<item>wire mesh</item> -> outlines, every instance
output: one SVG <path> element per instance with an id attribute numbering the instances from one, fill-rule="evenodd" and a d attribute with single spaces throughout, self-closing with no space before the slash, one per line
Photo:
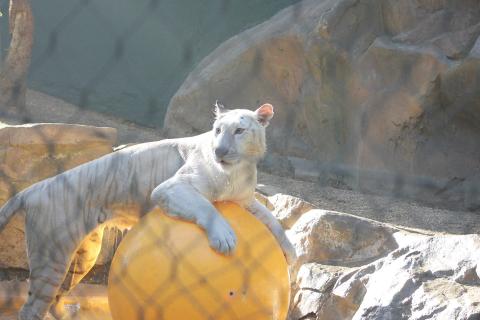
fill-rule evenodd
<path id="1" fill-rule="evenodd" d="M 280 9 L 299 1 L 269 1 L 260 6 L 258 1 L 186 1 L 182 2 L 154 0 L 109 2 L 92 0 L 31 2 L 35 21 L 34 48 L 28 71 L 28 86 L 69 101 L 79 107 L 62 118 L 63 123 L 76 123 L 90 110 L 99 111 L 121 119 L 129 125 L 139 124 L 151 128 L 161 129 L 169 100 L 192 69 L 212 50 L 224 40 L 238 33 L 237 41 L 248 47 L 255 47 L 256 40 L 241 31 L 266 19 Z M 307 200 L 334 210 L 347 211 L 367 216 L 389 222 L 397 221 L 390 207 L 399 208 L 398 199 L 417 200 L 424 191 L 435 195 L 438 201 L 425 204 L 449 209 L 461 207 L 471 210 L 463 216 L 474 221 L 479 208 L 478 197 L 480 184 L 458 180 L 443 180 L 425 175 L 401 175 L 387 170 L 363 169 L 336 161 L 307 160 L 292 156 L 288 157 L 269 154 L 259 167 L 267 173 L 271 162 L 284 163 L 280 187 L 302 198 L 302 192 L 289 185 L 289 178 L 311 182 L 310 189 L 318 189 L 322 198 L 334 197 L 328 204 L 314 198 Z M 85 284 L 106 285 L 112 256 L 129 229 L 103 225 L 80 243 L 74 240 L 75 249 L 57 241 L 60 233 L 71 239 L 77 238 L 99 222 L 85 217 L 84 226 L 73 225 L 68 219 L 46 222 L 55 224 L 50 233 L 26 235 L 30 246 L 49 243 L 36 251 L 38 256 L 29 256 L 35 262 L 30 268 L 6 267 L 0 270 L 0 281 L 16 281 L 6 284 L 0 304 L 0 318 L 14 318 L 23 298 L 31 295 L 23 282 L 29 278 L 31 284 L 45 287 L 43 299 L 58 299 L 56 284 L 62 283 L 61 290 L 68 293 L 81 281 Z M 163 319 L 163 306 L 181 297 L 206 319 L 217 319 L 222 316 L 231 319 L 239 318 L 226 300 L 232 292 L 218 292 L 205 280 L 223 276 L 231 270 L 219 270 L 206 274 L 195 265 L 185 261 L 184 257 L 199 244 L 200 240 L 192 241 L 181 253 L 169 251 L 164 237 L 155 237 L 159 231 L 143 226 L 156 240 L 137 254 L 148 256 L 156 246 L 168 252 L 172 273 L 168 279 L 152 292 L 140 294 L 143 298 L 141 304 L 150 306 L 148 310 L 138 309 L 138 318 Z M 9 151 L 32 157 L 40 156 L 52 160 L 47 164 L 55 167 L 46 176 L 30 174 L 43 168 L 22 169 L 26 165 L 18 159 L 18 168 L 0 164 L 0 186 L 7 191 L 0 199 L 2 203 L 33 183 L 61 173 L 78 165 L 61 158 L 63 131 L 47 135 L 41 126 L 29 132 L 33 143 L 24 150 Z M 21 123 L 48 122 L 51 115 L 38 112 L 38 108 L 28 103 L 15 109 L 0 105 L 1 116 Z M 62 175 L 54 177 L 56 186 L 43 188 L 48 197 L 74 195 L 73 199 L 65 197 L 64 202 L 75 202 L 77 207 L 85 207 L 87 200 L 79 190 L 83 187 L 64 180 Z M 241 273 L 241 282 L 247 287 L 253 270 L 269 281 L 273 291 L 280 290 L 262 260 L 257 257 L 247 264 L 238 258 L 232 263 Z M 9 1 L 3 0 L 0 5 L 0 61 L 5 61 L 12 38 L 8 16 Z M 261 51 L 256 50 L 246 80 L 226 88 L 221 94 L 227 98 L 250 85 L 248 79 L 257 77 L 265 61 Z M 341 203 L 340 197 L 327 194 L 334 188 L 342 191 L 341 195 L 350 195 L 354 192 L 376 190 L 378 194 L 369 196 L 354 208 Z M 193 292 L 200 286 L 206 288 L 218 307 L 213 311 L 201 303 Z M 187 286 L 182 284 L 175 271 L 175 265 L 181 263 L 197 280 Z M 255 313 L 247 317 L 268 318 L 273 313 L 254 296 L 249 303 L 256 304 Z M 109 279 L 135 288 L 136 279 L 126 271 Z M 88 319 L 110 319 L 108 310 L 97 310 L 85 311 Z M 408 226 L 428 228 L 429 220 L 412 216 Z M 295 6 L 289 21 L 292 25 L 299 24 L 301 3 Z M 180 282 L 180 290 L 163 296 L 172 282 Z M 96 295 L 95 290 L 87 286 L 84 293 L 76 292 L 77 297 Z M 455 232 L 480 231 L 475 225 L 467 229 L 464 222 Z M 46 221 L 25 221 L 41 230 Z M 292 120 L 283 130 L 293 134 L 295 124 Z M 131 194 L 139 194 L 138 185 L 133 183 L 129 186 Z M 125 293 L 134 305 L 138 298 L 125 289 Z M 66 299 L 71 311 L 78 307 L 75 301 Z M 44 279 L 45 268 L 51 268 L 52 278 Z M 233 19 L 236 15 L 245 16 L 250 12 L 254 13 L 251 18 Z M 266 247 L 260 257 L 267 257 L 273 250 Z M 72 260 L 64 261 L 69 252 L 77 252 Z M 101 140 L 109 139 L 100 131 L 95 138 Z M 121 170 L 122 163 L 112 164 L 112 170 Z M 101 264 L 97 264 L 97 254 L 101 247 Z M 162 45 L 151 46 L 158 38 L 162 39 Z M 445 195 L 457 184 L 454 194 Z M 7 153 L 8 143 L 0 142 Z M 121 143 L 142 142 L 125 139 Z M 0 73 L 7 66 L 0 63 Z M 453 196 L 456 204 L 448 206 Z M 169 231 L 164 229 L 164 236 L 169 237 Z M 89 197 L 99 191 L 90 190 Z M 141 215 L 149 210 L 141 208 Z M 416 209 L 408 206 L 401 210 Z M 254 246 L 257 239 L 247 245 Z M 146 63 L 134 59 L 146 59 Z M 344 156 L 339 152 L 337 160 Z M 37 147 L 45 150 L 36 152 Z"/>

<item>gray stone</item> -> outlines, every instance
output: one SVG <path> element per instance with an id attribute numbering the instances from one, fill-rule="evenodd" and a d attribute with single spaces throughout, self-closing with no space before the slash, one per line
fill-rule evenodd
<path id="1" fill-rule="evenodd" d="M 351 267 L 360 266 L 386 255 L 399 246 L 393 236 L 398 230 L 388 225 L 342 213 L 316 209 L 304 213 L 287 233 L 289 238 L 295 246 L 299 260 L 299 264 L 311 262 L 332 265 L 338 265 Z"/>
<path id="2" fill-rule="evenodd" d="M 336 285 L 342 286 L 349 282 L 359 279 L 365 283 L 365 292 L 360 305 L 353 319 L 384 319 L 388 317 L 395 319 L 471 319 L 480 316 L 480 306 L 478 299 L 480 292 L 480 286 L 466 286 L 455 281 L 463 271 L 462 266 L 476 264 L 480 255 L 480 237 L 476 235 L 454 236 L 438 236 L 432 237 L 420 237 L 415 241 L 399 249 L 372 266 L 366 266 L 369 270 L 363 274 L 354 275 L 344 283 Z"/>
<path id="3" fill-rule="evenodd" d="M 320 173 L 319 166 L 317 162 L 304 159 L 296 157 L 288 157 L 288 159 L 292 165 L 294 174 L 294 178 L 302 180 L 310 181 L 314 181 L 314 182 L 318 181 L 320 177 Z"/>
<path id="4" fill-rule="evenodd" d="M 374 261 L 355 268 L 336 267 L 313 264 L 306 264 L 301 267 L 297 277 L 298 290 L 291 311 L 292 320 L 308 316 L 312 319 L 365 319 L 477 319 L 480 315 L 480 284 L 477 271 L 480 258 L 480 235 L 437 235 L 431 236 L 398 230 L 393 236 L 398 245 L 398 249 L 392 249 L 389 254 Z M 321 288 L 309 294 L 305 292 L 307 288 Z"/>
<path id="5" fill-rule="evenodd" d="M 321 172 L 309 166 L 292 164 L 292 169 L 283 161 L 269 161 L 269 171 L 316 181 L 324 175 L 329 177 L 338 165 L 360 172 L 353 177 L 337 175 L 348 187 L 409 197 L 435 203 L 442 198 L 444 204 L 464 208 L 467 202 L 461 193 L 444 200 L 440 190 L 430 186 L 457 178 L 464 179 L 480 172 L 477 161 L 480 157 L 478 117 L 480 88 L 478 49 L 480 6 L 474 1 L 415 1 L 305 0 L 280 12 L 269 20 L 228 40 L 206 57 L 188 77 L 170 102 L 165 121 L 165 133 L 171 137 L 198 133 L 210 129 L 212 105 L 218 98 L 231 107 L 249 106 L 253 108 L 267 100 L 275 106 L 275 116 L 268 131 L 269 150 L 277 157 L 286 159 L 301 158 L 321 164 Z M 385 173 L 386 179 L 378 179 L 372 184 L 361 172 Z M 419 176 L 428 178 L 432 183 L 401 184 Z M 419 190 L 413 192 L 412 185 Z"/>
<path id="6" fill-rule="evenodd" d="M 272 196 L 268 197 L 269 206 L 271 206 L 273 215 L 277 218 L 285 229 L 290 229 L 293 225 L 305 212 L 309 211 L 315 207 L 313 205 L 299 198 L 279 193 Z"/>
<path id="7" fill-rule="evenodd" d="M 299 269 L 296 280 L 296 284 L 298 287 L 294 292 L 291 310 L 289 316 L 289 320 L 297 319 L 311 315 L 313 319 L 329 297 L 332 289 L 341 274 L 345 272 L 348 268 L 332 266 L 327 266 L 314 263 L 308 263 L 310 264 L 305 264 Z"/>

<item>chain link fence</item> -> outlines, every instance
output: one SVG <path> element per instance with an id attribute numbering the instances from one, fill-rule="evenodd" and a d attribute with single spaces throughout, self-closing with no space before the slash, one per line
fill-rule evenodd
<path id="1" fill-rule="evenodd" d="M 98 123 L 99 120 L 84 116 L 92 109 L 152 127 L 161 127 L 169 97 L 180 84 L 181 79 L 203 55 L 214 48 L 220 40 L 272 13 L 279 4 L 264 5 L 263 11 L 253 15 L 251 19 L 238 19 L 230 26 L 227 20 L 236 14 L 238 7 L 245 11 L 245 5 L 228 1 L 176 3 L 175 1 L 113 2 L 81 1 L 56 4 L 1 1 L 0 8 L 3 14 L 0 34 L 2 71 L 9 67 L 6 60 L 10 44 L 14 45 L 15 29 L 12 29 L 12 21 L 18 21 L 13 13 L 8 20 L 9 5 L 16 10 L 26 10 L 22 5 L 31 5 L 35 22 L 33 51 L 28 69 L 28 86 L 67 100 L 77 106 L 59 117 L 63 123 Z M 180 299 L 188 310 L 190 306 L 195 315 L 217 320 L 218 317 L 237 319 L 239 310 L 233 310 L 227 299 L 248 294 L 250 312 L 247 317 L 269 317 L 273 312 L 249 288 L 260 276 L 275 296 L 282 286 L 264 265 L 276 248 L 262 247 L 261 260 L 252 254 L 255 250 L 248 249 L 253 243 L 261 244 L 264 233 L 256 234 L 246 242 L 247 250 L 252 251 L 249 262 L 237 258 L 224 270 L 221 267 L 206 273 L 202 265 L 188 260 L 184 257 L 192 254 L 205 237 L 202 233 L 190 242 L 183 251 L 174 251 L 169 245 L 170 230 L 158 231 L 143 225 L 145 239 L 154 239 L 132 261 L 147 259 L 152 253 L 152 246 L 171 255 L 163 262 L 171 267 L 166 278 L 153 292 L 143 292 L 136 279 L 139 274 L 128 274 L 132 271 L 123 266 L 109 280 L 116 283 L 116 291 L 125 294 L 138 319 L 164 319 L 165 308 L 157 302 L 169 305 Z M 68 293 L 82 279 L 85 285 L 73 292 L 73 299 L 66 298 L 67 313 L 77 314 L 76 319 L 111 319 L 108 308 L 104 308 L 105 292 L 102 291 L 98 300 L 95 285 L 107 285 L 110 264 L 117 247 L 128 231 L 129 227 L 102 226 L 89 234 L 77 250 L 59 290 Z M 46 157 L 53 161 L 38 161 L 40 166 L 52 165 L 52 170 L 37 168 L 38 175 L 32 174 L 36 169 L 27 165 L 28 169 L 9 166 L 7 160 L 2 172 L 2 186 L 5 184 L 5 201 L 32 183 L 47 176 L 58 174 L 75 166 L 69 159 L 75 151 L 69 149 L 73 141 L 66 141 L 62 129 L 52 134 L 48 126 L 35 126 L 25 134 L 29 135 L 26 147 L 4 143 L 17 150 L 3 150 L 6 155 L 20 154 L 23 156 Z M 24 298 L 35 294 L 40 301 L 47 300 L 57 272 L 51 273 L 48 280 L 42 270 L 50 268 L 62 268 L 61 256 L 48 248 L 39 248 L 30 270 L 8 266 L 12 261 L 4 261 L 6 267 L 2 269 L 2 305 L 0 307 L 0 319 L 15 319 Z M 52 103 L 48 96 L 36 92 L 22 92 L 27 95 L 27 102 L 12 109 L 9 104 L 2 107 L 2 116 L 11 123 L 49 122 L 56 117 L 52 112 L 63 112 L 59 109 L 45 109 L 43 104 Z M 237 277 L 243 292 L 219 292 L 218 286 L 212 286 L 218 279 L 233 276 Z M 48 234 L 27 235 L 31 247 L 37 242 L 56 242 L 58 238 Z M 55 233 L 69 233 L 71 239 L 78 233 L 77 227 L 66 221 L 59 225 Z M 87 140 L 110 140 L 104 132 L 94 132 Z M 65 193 L 76 194 L 77 186 L 69 183 L 62 185 Z M 179 279 L 179 272 L 187 272 L 193 281 L 184 285 L 185 275 Z M 186 19 L 196 20 L 186 28 L 181 21 Z M 98 141 L 86 143 L 92 149 L 98 148 Z M 289 307 L 284 296 L 276 303 Z M 85 157 L 81 162 L 95 157 L 95 153 L 80 156 Z M 151 271 L 154 277 L 162 277 L 156 270 Z M 27 278 L 33 287 L 27 292 Z M 97 260 L 97 253 L 101 246 L 103 251 Z M 196 17 L 198 9 L 205 17 Z M 55 243 L 61 252 L 63 243 Z M 163 41 L 163 45 L 156 45 L 151 42 Z M 72 201 L 82 202 L 80 195 Z M 203 293 L 199 296 L 198 287 L 203 288 Z M 290 4 L 284 0 L 280 7 Z M 105 152 L 97 150 L 96 157 Z M 86 138 L 79 133 L 78 140 Z M 80 302 L 82 310 L 77 314 Z M 143 141 L 120 141 L 122 143 Z M 9 172 L 18 169 L 17 174 Z"/>
<path id="2" fill-rule="evenodd" d="M 13 96 L 26 95 L 26 102 L 17 106 L 1 105 L 0 114 L 6 123 L 62 122 L 101 125 L 124 125 L 133 131 L 154 130 L 159 138 L 169 102 L 190 72 L 216 47 L 232 36 L 246 48 L 254 47 L 255 54 L 252 78 L 259 77 L 266 59 L 259 47 L 257 36 L 243 31 L 266 20 L 283 8 L 294 5 L 287 22 L 301 30 L 306 16 L 302 4 L 291 0 L 273 1 L 165 1 L 157 0 L 127 1 L 100 1 L 94 0 L 29 2 L 25 0 L 2 0 L 0 4 L 0 73 L 0 89 L 8 80 L 9 62 L 7 58 L 15 36 L 12 21 L 21 24 L 22 20 L 9 19 L 8 8 L 15 3 L 32 6 L 34 25 L 32 41 L 33 51 L 27 65 L 28 74 L 23 77 L 10 79 L 13 84 Z M 296 149 L 286 155 L 276 150 L 260 163 L 262 183 L 277 183 L 273 189 L 298 196 L 327 209 L 349 212 L 382 221 L 429 229 L 430 224 L 439 231 L 459 233 L 479 232 L 478 219 L 480 183 L 476 177 L 448 177 L 444 179 L 426 174 L 406 174 L 382 168 L 361 168 L 345 160 L 341 151 L 329 160 L 296 156 Z M 236 257 L 228 269 L 201 270 L 202 266 L 184 258 L 199 248 L 200 238 L 193 238 L 181 252 L 174 252 L 169 245 L 171 230 L 158 231 L 143 225 L 151 242 L 136 257 L 142 261 L 151 255 L 154 247 L 162 248 L 169 263 L 169 275 L 158 288 L 128 296 L 137 279 L 124 270 L 110 278 L 134 305 L 150 305 L 148 309 L 134 308 L 138 319 L 161 319 L 166 317 L 164 307 L 155 303 L 173 304 L 178 300 L 191 307 L 193 313 L 206 319 L 240 319 L 237 312 L 227 301 L 235 295 L 244 295 L 253 279 L 263 279 L 275 294 L 283 289 L 265 263 L 275 251 L 273 247 L 265 247 L 247 263 Z M 103 131 L 94 132 L 86 144 L 78 145 L 96 150 L 76 162 L 70 159 L 78 155 L 74 149 L 79 147 L 65 137 L 62 130 L 52 132 L 40 127 L 23 134 L 30 135 L 27 146 L 13 146 L 11 141 L 0 141 L 5 162 L 0 166 L 0 187 L 5 190 L 2 203 L 40 178 L 30 172 L 45 173 L 42 179 L 62 172 L 104 154 L 111 137 Z M 107 285 L 112 256 L 130 228 L 107 225 L 90 234 L 80 246 L 60 289 L 67 292 L 80 281 L 87 285 L 85 291 L 76 293 L 87 307 L 77 315 L 77 319 L 111 319 L 107 308 L 93 302 L 90 311 L 88 300 L 95 299 L 97 292 L 90 285 Z M 21 296 L 30 296 L 24 281 L 35 275 L 35 269 L 30 270 L 0 262 L 0 279 L 5 285 L 1 296 L 0 319 L 14 319 L 20 306 Z M 269 319 L 278 316 L 253 293 L 248 303 L 252 309 L 247 318 Z M 226 277 L 238 277 L 240 291 L 219 292 L 211 283 Z M 47 265 L 62 265 L 57 254 L 46 247 L 38 261 L 47 260 Z M 140 143 L 143 135 L 128 136 L 119 131 L 119 144 Z M 28 165 L 23 157 L 49 159 L 22 176 Z M 225 89 L 232 93 L 250 90 L 248 78 Z M 285 120 L 286 136 L 296 136 L 298 122 Z M 186 285 L 179 279 L 178 263 L 194 279 Z M 59 228 L 75 237 L 78 228 L 65 221 Z M 261 241 L 262 233 L 253 235 L 245 244 L 251 248 Z M 62 184 L 65 193 L 75 194 L 78 185 Z M 425 217 L 408 212 L 417 210 L 422 206 L 428 207 Z M 49 234 L 32 236 L 34 242 L 51 238 Z M 78 306 L 67 299 L 68 311 L 75 313 Z M 56 98 L 68 101 L 68 112 L 62 113 L 62 104 Z M 259 191 L 268 196 L 272 189 L 259 187 Z M 34 90 L 22 92 L 22 81 Z M 100 264 L 92 253 L 101 249 Z M 446 112 L 447 122 L 458 115 Z M 278 295 L 276 304 L 289 303 Z M 315 32 L 324 33 L 321 20 Z M 138 194 L 137 185 L 132 185 L 131 194 Z M 83 202 L 81 196 L 67 201 Z M 13 60 L 13 65 L 21 69 L 21 63 Z M 440 222 L 431 222 L 432 217 L 440 217 Z M 308 145 L 298 147 L 300 155 Z M 467 159 L 469 163 L 478 163 L 478 159 Z M 13 139 L 11 133 L 0 136 Z M 344 133 L 339 130 L 333 133 L 340 136 Z M 277 55 L 266 57 L 275 61 Z M 8 167 L 7 160 L 16 165 Z M 236 273 L 231 275 L 232 264 Z M 199 287 L 204 289 L 199 297 Z"/>

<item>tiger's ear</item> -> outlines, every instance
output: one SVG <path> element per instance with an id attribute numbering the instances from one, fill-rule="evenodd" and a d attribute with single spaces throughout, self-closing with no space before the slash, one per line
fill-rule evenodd
<path id="1" fill-rule="evenodd" d="M 225 113 L 229 111 L 224 107 L 224 105 L 220 103 L 219 103 L 218 99 L 217 101 L 216 99 L 214 112 L 215 116 L 215 119 L 217 120 Z"/>
<path id="2" fill-rule="evenodd" d="M 270 103 L 265 103 L 256 110 L 255 112 L 257 116 L 257 119 L 261 125 L 262 124 L 265 127 L 267 127 L 274 114 L 273 107 Z"/>

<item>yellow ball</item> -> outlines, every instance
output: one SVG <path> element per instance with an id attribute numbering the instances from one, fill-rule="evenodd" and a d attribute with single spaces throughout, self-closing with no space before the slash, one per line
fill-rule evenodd
<path id="1" fill-rule="evenodd" d="M 195 224 L 168 217 L 159 210 L 155 210 L 148 214 L 129 232 L 119 247 L 111 264 L 108 288 L 108 298 L 113 319 L 118 320 L 151 319 L 180 320 L 210 319 L 214 320 L 239 319 L 286 319 L 290 297 L 290 292 L 288 266 L 281 249 L 268 229 L 249 212 L 234 204 L 225 202 L 214 204 L 231 225 L 237 235 L 237 246 L 232 256 L 225 256 L 217 253 L 209 247 L 205 232 Z"/>

